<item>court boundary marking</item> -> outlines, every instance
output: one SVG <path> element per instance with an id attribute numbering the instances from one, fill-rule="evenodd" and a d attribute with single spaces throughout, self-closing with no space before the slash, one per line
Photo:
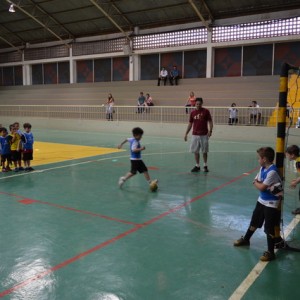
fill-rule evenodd
<path id="1" fill-rule="evenodd" d="M 113 156 L 102 158 L 90 160 L 77 162 L 76 163 L 59 166 L 51 167 L 39 170 L 36 170 L 32 172 L 27 172 L 19 173 L 7 176 L 0 177 L 0 180 L 10 179 L 11 178 L 23 176 L 27 176 L 32 174 L 36 174 L 50 171 L 58 169 L 61 169 L 85 164 L 97 162 L 109 160 L 124 158 L 129 158 L 129 154 L 127 152 L 127 155 L 115 156 Z M 190 152 L 186 151 L 180 151 L 176 152 L 166 152 L 162 153 L 165 155 L 176 154 L 187 154 L 187 153 L 191 154 Z M 147 153 L 143 154 L 143 156 L 162 155 L 161 151 L 156 153 Z M 234 152 L 242 153 L 240 152 L 247 153 L 253 153 L 253 151 L 230 151 L 230 153 L 236 153 Z M 211 151 L 208 153 L 226 153 L 229 151 Z M 75 159 L 71 159 L 69 160 L 65 160 L 61 162 L 54 162 L 50 164 L 52 164 L 61 163 L 69 161 L 73 161 Z M 40 166 L 45 166 L 43 165 L 37 165 L 37 167 Z M 75 160 L 79 160 L 81 159 L 77 159 Z M 124 152 L 126 151 L 125 149 Z M 88 158 L 90 157 L 85 157 Z M 80 158 L 83 159 L 85 158 Z"/>
<path id="2" fill-rule="evenodd" d="M 257 170 L 257 167 L 232 179 L 231 180 L 220 185 L 181 204 L 174 207 L 165 212 L 160 214 L 145 222 L 128 230 L 123 232 L 116 236 L 97 245 L 96 246 L 76 255 L 58 264 L 53 267 L 48 269 L 21 282 L 10 288 L 0 292 L 0 298 L 4 297 L 25 286 L 44 277 L 49 274 L 54 272 L 82 258 L 123 238 L 145 227 L 150 225 L 167 216 L 194 202 L 198 201 L 206 196 L 211 194 L 247 176 Z"/>
<path id="3" fill-rule="evenodd" d="M 247 276 L 236 289 L 232 294 L 228 300 L 240 300 L 245 295 L 249 288 L 253 285 L 256 280 L 267 266 L 269 262 L 265 262 L 259 261 L 253 268 Z M 286 237 L 287 238 L 290 234 L 300 222 L 300 216 L 295 216 L 289 224 L 284 231 L 284 237 Z M 274 251 L 276 253 L 281 249 L 278 249 Z"/>
<path id="4" fill-rule="evenodd" d="M 77 213 L 89 215 L 96 217 L 102 218 L 108 220 L 135 226 L 140 226 L 141 224 L 128 221 L 113 217 L 112 217 L 105 215 L 84 210 L 79 209 L 58 204 L 53 203 L 45 201 L 38 200 L 26 197 L 19 195 L 12 194 L 0 191 L 0 194 L 11 196 L 16 198 L 20 198 L 19 202 L 24 201 L 31 201 L 32 203 L 36 203 L 50 206 L 62 209 L 71 211 Z"/>

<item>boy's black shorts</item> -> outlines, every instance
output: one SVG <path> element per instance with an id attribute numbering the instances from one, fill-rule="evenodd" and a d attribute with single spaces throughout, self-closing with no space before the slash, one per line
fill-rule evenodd
<path id="1" fill-rule="evenodd" d="M 139 173 L 143 173 L 148 171 L 147 167 L 146 166 L 142 160 L 131 160 L 131 169 L 130 173 L 135 174 L 136 174 L 138 170 Z"/>
<path id="2" fill-rule="evenodd" d="M 11 154 L 10 153 L 8 154 L 1 155 L 1 161 L 2 163 L 7 161 L 10 162 L 11 160 Z"/>
<path id="3" fill-rule="evenodd" d="M 15 162 L 16 161 L 20 161 L 21 159 L 21 151 L 12 150 L 11 153 L 11 160 Z"/>
<path id="4" fill-rule="evenodd" d="M 250 226 L 252 226 L 256 228 L 261 228 L 264 223 L 265 223 L 264 228 L 264 230 L 266 234 L 275 235 L 275 227 L 281 226 L 280 225 L 281 215 L 281 211 L 276 208 L 268 207 L 264 205 L 259 202 L 257 202 L 251 218 Z"/>
<path id="5" fill-rule="evenodd" d="M 26 161 L 33 160 L 33 152 L 23 152 L 23 161 Z"/>

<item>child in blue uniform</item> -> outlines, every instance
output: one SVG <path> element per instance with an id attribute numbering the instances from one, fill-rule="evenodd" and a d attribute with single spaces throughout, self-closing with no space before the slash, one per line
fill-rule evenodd
<path id="1" fill-rule="evenodd" d="M 258 157 L 258 161 L 261 167 L 259 172 L 253 181 L 253 185 L 260 191 L 256 206 L 253 212 L 249 227 L 244 237 L 242 237 L 234 242 L 234 246 L 250 246 L 250 239 L 258 227 L 260 229 L 264 223 L 264 230 L 267 236 L 267 241 L 268 249 L 260 258 L 261 261 L 270 261 L 275 259 L 274 247 L 279 248 L 283 241 L 280 235 L 281 204 L 282 194 L 283 196 L 282 182 L 277 169 L 273 162 L 275 155 L 275 153 L 273 149 L 269 147 L 264 147 L 257 150 Z"/>
<path id="2" fill-rule="evenodd" d="M 35 171 L 34 170 L 30 165 L 31 163 L 31 160 L 33 160 L 33 147 L 34 139 L 33 135 L 31 131 L 31 127 L 32 127 L 30 123 L 24 123 L 23 125 L 24 131 L 22 134 L 21 138 L 23 145 L 23 159 L 25 168 L 25 172 Z"/>
<path id="3" fill-rule="evenodd" d="M 298 146 L 296 145 L 290 145 L 286 150 L 286 157 L 291 161 L 295 161 L 295 165 L 297 172 L 297 177 L 291 181 L 290 186 L 290 188 L 295 189 L 298 184 L 300 184 L 300 150 Z M 299 207 L 292 211 L 293 214 L 300 214 L 300 207 Z M 300 200 L 300 188 L 299 190 L 299 202 Z"/>
<path id="4" fill-rule="evenodd" d="M 10 143 L 8 137 L 8 132 L 6 128 L 0 128 L 0 144 L 1 162 L 2 172 L 6 172 L 11 171 L 9 165 L 11 161 L 11 154 Z"/>
<path id="5" fill-rule="evenodd" d="M 125 139 L 118 147 L 118 149 L 121 149 L 123 145 L 127 142 L 129 142 L 130 146 L 130 152 L 131 170 L 124 176 L 120 177 L 119 182 L 119 187 L 121 188 L 125 182 L 126 181 L 130 178 L 134 176 L 137 172 L 142 173 L 144 174 L 145 178 L 149 184 L 149 185 L 154 182 L 158 183 L 157 182 L 157 180 L 155 180 L 151 181 L 150 176 L 148 172 L 148 170 L 141 157 L 141 152 L 145 150 L 145 147 L 140 146 L 140 141 L 144 133 L 142 129 L 138 127 L 132 129 L 132 133 L 134 137 Z"/>

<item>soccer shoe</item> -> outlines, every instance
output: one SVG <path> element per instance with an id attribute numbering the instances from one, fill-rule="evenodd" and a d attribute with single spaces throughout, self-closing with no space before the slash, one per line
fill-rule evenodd
<path id="1" fill-rule="evenodd" d="M 120 177 L 119 180 L 118 184 L 120 188 L 122 187 L 125 182 L 125 177 Z"/>
<path id="2" fill-rule="evenodd" d="M 282 238 L 280 241 L 274 244 L 275 249 L 284 249 L 286 246 L 286 244 L 284 240 Z"/>
<path id="3" fill-rule="evenodd" d="M 191 171 L 191 172 L 195 173 L 196 172 L 200 172 L 200 167 L 195 166 Z"/>
<path id="4" fill-rule="evenodd" d="M 152 180 L 150 184 L 157 184 L 158 183 L 158 179 L 153 179 L 155 180 Z"/>
<path id="5" fill-rule="evenodd" d="M 208 167 L 206 166 L 204 166 L 204 171 L 205 173 L 209 172 Z"/>
<path id="6" fill-rule="evenodd" d="M 2 172 L 8 172 L 6 168 L 2 168 Z"/>
<path id="7" fill-rule="evenodd" d="M 268 251 L 265 251 L 261 257 L 260 256 L 260 260 L 266 262 L 274 260 L 276 258 L 275 254 Z"/>
<path id="8" fill-rule="evenodd" d="M 245 240 L 243 236 L 241 238 L 235 241 L 233 245 L 237 247 L 242 246 L 250 246 L 250 242 L 249 240 Z"/>
<path id="9" fill-rule="evenodd" d="M 19 167 L 19 171 L 24 171 L 24 168 L 23 167 Z"/>
<path id="10" fill-rule="evenodd" d="M 15 168 L 14 171 L 15 172 L 19 172 L 19 168 Z"/>

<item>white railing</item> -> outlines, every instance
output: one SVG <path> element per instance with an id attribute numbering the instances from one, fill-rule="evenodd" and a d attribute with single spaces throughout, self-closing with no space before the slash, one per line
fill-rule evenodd
<path id="1" fill-rule="evenodd" d="M 2 117 L 34 117 L 41 118 L 64 119 L 104 120 L 108 119 L 108 115 L 106 112 L 106 107 L 100 106 L 86 106 L 80 105 L 76 106 L 64 105 L 0 105 L 0 122 Z M 189 115 L 190 110 L 187 112 L 185 107 L 169 106 L 137 107 L 133 106 L 114 106 L 112 116 L 112 121 L 135 121 L 144 122 L 167 123 L 188 123 Z M 205 107 L 210 110 L 215 125 L 216 124 L 228 124 L 229 115 L 228 111 L 229 107 Z M 277 118 L 276 108 L 272 107 L 261 107 L 259 110 L 261 115 L 259 120 L 256 125 L 266 126 L 271 116 Z M 250 121 L 251 107 L 238 107 L 238 121 L 237 125 L 248 125 Z M 293 113 L 299 117 L 299 110 Z M 276 124 L 276 119 L 272 122 Z"/>

